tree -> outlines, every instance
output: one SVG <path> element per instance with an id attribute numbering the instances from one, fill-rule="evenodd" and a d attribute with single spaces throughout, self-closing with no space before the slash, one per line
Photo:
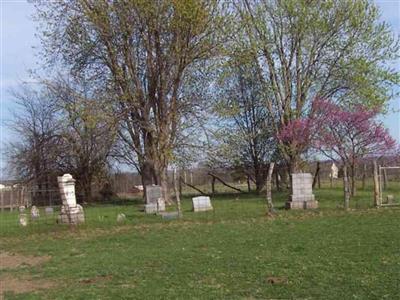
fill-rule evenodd
<path id="1" fill-rule="evenodd" d="M 99 82 L 108 86 L 114 97 L 110 98 L 117 115 L 120 116 L 119 137 L 137 160 L 138 170 L 142 177 L 143 186 L 154 183 L 161 184 L 167 199 L 167 169 L 175 146 L 180 122 L 184 116 L 182 107 L 187 105 L 188 99 L 182 99 L 182 84 L 189 67 L 199 61 L 206 59 L 215 52 L 218 43 L 215 32 L 221 20 L 219 13 L 221 6 L 218 0 L 139 1 L 72 0 L 68 1 L 37 2 L 39 20 L 46 24 L 42 35 L 44 48 L 48 59 L 60 58 L 65 67 L 69 66 L 72 73 L 90 77 L 93 82 Z"/>
<path id="2" fill-rule="evenodd" d="M 357 105 L 350 110 L 341 107 L 328 101 L 318 100 L 314 103 L 315 119 L 320 119 L 320 125 L 313 143 L 314 147 L 330 158 L 340 162 L 343 166 L 344 176 L 345 209 L 349 208 L 350 189 L 349 184 L 349 176 L 348 169 L 351 169 L 352 195 L 355 195 L 355 179 L 357 163 L 363 158 L 367 156 L 372 156 L 381 155 L 395 149 L 396 144 L 382 124 L 374 120 L 379 112 L 379 109 L 370 109 L 364 106 Z"/>
<path id="3" fill-rule="evenodd" d="M 247 174 L 255 183 L 257 192 L 261 192 L 265 184 L 268 171 L 268 166 L 274 154 L 276 154 L 276 144 L 274 135 L 272 131 L 274 119 L 269 113 L 265 105 L 262 88 L 259 83 L 255 75 L 255 67 L 250 65 L 231 61 L 229 65 L 221 79 L 220 90 L 218 94 L 217 108 L 220 118 L 219 124 L 222 124 L 217 135 L 219 141 L 220 155 L 232 167 L 239 169 L 243 169 Z"/>
<path id="4" fill-rule="evenodd" d="M 306 125 L 302 122 L 308 118 L 311 112 L 311 105 L 314 98 L 321 97 L 339 102 L 362 103 L 368 107 L 380 106 L 390 98 L 393 85 L 399 84 L 399 73 L 391 69 L 390 62 L 398 57 L 399 42 L 393 36 L 387 24 L 378 22 L 379 12 L 376 6 L 368 0 L 313 1 L 307 0 L 288 0 L 284 1 L 266 0 L 244 0 L 235 6 L 240 16 L 241 21 L 235 31 L 242 34 L 234 34 L 239 40 L 236 56 L 251 58 L 258 65 L 257 74 L 265 89 L 271 95 L 266 101 L 266 106 L 269 112 L 276 115 L 278 119 L 275 129 L 276 134 L 290 124 L 295 126 L 296 122 L 301 126 Z M 292 173 L 300 170 L 301 155 L 309 149 L 310 143 L 289 144 L 281 140 L 279 144 L 282 154 Z"/>
<path id="5" fill-rule="evenodd" d="M 92 185 L 96 179 L 100 179 L 106 175 L 108 158 L 115 141 L 117 126 L 117 121 L 106 101 L 107 95 L 99 93 L 98 89 L 94 93 L 86 88 L 86 82 L 74 82 L 59 78 L 52 81 L 47 81 L 46 84 L 52 96 L 53 101 L 62 117 L 60 120 L 60 125 L 63 129 L 60 133 L 65 144 L 64 151 L 60 153 L 60 159 L 64 164 L 63 168 L 73 174 L 77 181 L 78 188 L 83 191 L 85 201 L 92 202 Z"/>
<path id="6" fill-rule="evenodd" d="M 59 122 L 59 115 L 57 107 L 50 101 L 51 95 L 47 89 L 35 89 L 25 84 L 21 84 L 17 90 L 12 93 L 16 101 L 16 108 L 8 125 L 10 129 L 14 134 L 16 138 L 7 145 L 5 151 L 9 172 L 19 180 L 30 184 L 37 189 L 34 201 L 50 196 L 49 192 L 56 184 L 56 177 L 61 169 L 60 155 L 63 150 L 63 142 L 60 133 L 62 129 Z"/>

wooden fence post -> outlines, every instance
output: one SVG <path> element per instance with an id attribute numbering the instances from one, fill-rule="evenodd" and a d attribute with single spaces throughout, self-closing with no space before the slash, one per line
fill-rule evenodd
<path id="1" fill-rule="evenodd" d="M 377 162 L 375 159 L 373 163 L 374 169 L 374 173 L 373 171 L 374 179 L 374 203 L 376 207 L 380 207 L 381 204 L 380 201 L 381 198 L 380 195 L 379 179 Z"/>

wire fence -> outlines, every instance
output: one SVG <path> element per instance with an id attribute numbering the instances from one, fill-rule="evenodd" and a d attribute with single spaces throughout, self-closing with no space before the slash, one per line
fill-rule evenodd
<path id="1" fill-rule="evenodd" d="M 256 187 L 254 182 L 245 178 L 239 178 L 228 172 L 218 172 L 214 170 L 212 174 L 218 176 L 223 182 L 212 180 L 216 177 L 210 176 L 207 170 L 192 170 L 179 174 L 183 179 L 180 183 L 180 193 L 182 197 L 182 212 L 185 220 L 204 221 L 214 221 L 222 219 L 238 220 L 244 218 L 251 218 L 264 215 L 266 210 L 263 192 L 259 196 L 255 191 Z M 0 190 L 0 202 L 1 206 L 0 223 L 0 234 L 17 234 L 22 230 L 29 233 L 55 231 L 65 227 L 60 221 L 61 207 L 62 203 L 59 189 L 37 189 L 20 186 Z M 125 175 L 116 175 L 112 182 L 113 196 L 104 198 L 96 202 L 86 203 L 83 193 L 76 193 L 77 202 L 83 207 L 85 222 L 79 226 L 98 227 L 128 224 L 142 224 L 163 222 L 177 217 L 174 213 L 177 209 L 174 200 L 174 191 L 171 179 L 169 188 L 172 201 L 165 210 L 171 214 L 146 215 L 144 211 L 143 192 L 139 189 L 140 185 L 138 180 Z M 314 192 L 321 195 L 319 198 L 336 199 L 326 205 L 333 208 L 341 206 L 342 192 L 342 178 L 332 179 L 328 168 L 321 167 L 315 182 Z M 400 202 L 400 169 L 386 169 L 382 176 L 384 197 L 392 202 Z M 361 201 L 357 197 L 357 205 L 368 207 L 372 205 L 373 193 L 372 167 L 368 166 L 357 175 L 357 188 L 362 191 Z M 281 176 L 279 170 L 273 180 L 274 202 L 277 208 L 283 207 L 290 193 L 288 178 Z M 211 196 L 213 210 L 197 213 L 193 212 L 192 198 L 203 194 Z M 26 219 L 26 227 L 21 222 L 21 216 Z M 36 214 L 32 212 L 33 206 L 37 209 Z M 316 165 L 312 174 L 316 174 Z"/>

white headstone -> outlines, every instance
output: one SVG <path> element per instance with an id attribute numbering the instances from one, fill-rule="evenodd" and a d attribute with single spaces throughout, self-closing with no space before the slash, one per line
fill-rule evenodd
<path id="1" fill-rule="evenodd" d="M 157 211 L 160 212 L 164 212 L 166 210 L 165 207 L 165 202 L 163 198 L 159 198 L 157 201 Z"/>
<path id="2" fill-rule="evenodd" d="M 55 212 L 54 211 L 53 207 L 46 207 L 45 210 L 46 215 L 51 215 Z"/>
<path id="3" fill-rule="evenodd" d="M 76 206 L 75 187 L 75 181 L 72 176 L 72 175 L 68 174 L 64 174 L 64 175 L 57 178 L 61 197 L 64 206 L 65 205 L 70 207 L 74 207 Z"/>
<path id="4" fill-rule="evenodd" d="M 28 219 L 26 214 L 24 213 L 23 213 L 19 215 L 19 224 L 24 227 L 26 227 L 28 224 Z"/>
<path id="5" fill-rule="evenodd" d="M 334 162 L 331 167 L 331 171 L 330 176 L 332 179 L 336 179 L 338 178 L 338 174 L 339 170 L 337 166 L 336 166 Z"/>
<path id="6" fill-rule="evenodd" d="M 23 206 L 19 206 L 19 211 L 20 213 L 24 213 L 25 209 L 25 206 L 21 205 Z"/>
<path id="7" fill-rule="evenodd" d="M 148 214 L 153 214 L 157 213 L 158 209 L 157 203 L 148 203 L 150 204 L 145 204 L 145 213 Z"/>
<path id="8" fill-rule="evenodd" d="M 38 219 L 40 217 L 40 213 L 39 210 L 36 206 L 32 206 L 31 211 L 31 218 L 34 219 Z"/>
<path id="9" fill-rule="evenodd" d="M 60 216 L 59 220 L 63 223 L 76 224 L 85 222 L 83 207 L 76 203 L 75 188 L 75 181 L 71 174 L 65 174 L 57 178 L 60 192 L 60 195 L 62 200 L 62 204 Z"/>
<path id="10" fill-rule="evenodd" d="M 192 198 L 192 201 L 193 211 L 196 212 L 204 211 L 213 210 L 213 206 L 212 208 L 210 197 L 206 196 L 198 196 L 200 197 L 196 197 Z"/>
<path id="11" fill-rule="evenodd" d="M 146 186 L 146 204 L 155 203 L 157 203 L 158 199 L 162 197 L 162 191 L 161 186 L 155 185 L 150 185 Z"/>
<path id="12" fill-rule="evenodd" d="M 318 208 L 318 203 L 315 199 L 312 188 L 313 178 L 310 173 L 297 173 L 291 174 L 292 180 L 292 195 L 290 196 L 290 200 L 286 204 L 287 208 L 296 209 Z"/>
<path id="13" fill-rule="evenodd" d="M 126 219 L 126 218 L 125 214 L 121 213 L 120 212 L 117 216 L 117 222 L 119 223 L 123 223 Z"/>

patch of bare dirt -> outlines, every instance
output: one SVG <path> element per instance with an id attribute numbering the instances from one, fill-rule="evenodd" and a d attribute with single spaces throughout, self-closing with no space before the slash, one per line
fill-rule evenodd
<path id="1" fill-rule="evenodd" d="M 52 258 L 49 256 L 25 256 L 18 254 L 4 252 L 0 252 L 0 270 L 3 269 L 9 269 L 16 268 L 22 265 L 35 266 L 43 263 L 46 262 Z"/>
<path id="2" fill-rule="evenodd" d="M 36 279 L 24 277 L 19 278 L 9 275 L 4 275 L 0 277 L 0 299 L 3 299 L 4 293 L 9 292 L 16 293 L 14 294 L 26 293 L 38 290 L 52 288 L 56 286 L 55 282 L 47 280 L 41 279 Z"/>

